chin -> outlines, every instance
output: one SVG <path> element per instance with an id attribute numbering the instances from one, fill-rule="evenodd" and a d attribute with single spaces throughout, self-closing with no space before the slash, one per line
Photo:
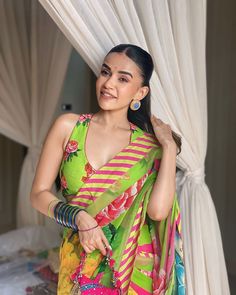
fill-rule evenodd
<path id="1" fill-rule="evenodd" d="M 117 101 L 117 99 L 113 100 L 115 99 L 110 100 L 110 101 L 99 97 L 97 100 L 98 104 L 98 105 L 100 108 L 100 109 L 108 111 L 116 111 L 124 108 L 128 108 L 129 107 Z"/>
<path id="2" fill-rule="evenodd" d="M 106 111 L 104 110 L 108 111 L 115 110 L 115 108 L 113 108 L 110 106 L 109 106 L 102 104 L 98 103 L 100 109 Z"/>
<path id="3" fill-rule="evenodd" d="M 111 103 L 107 102 L 104 101 L 99 99 L 98 102 L 99 107 L 104 110 L 113 110 L 117 108 L 116 106 L 115 108 L 114 104 L 112 107 Z"/>

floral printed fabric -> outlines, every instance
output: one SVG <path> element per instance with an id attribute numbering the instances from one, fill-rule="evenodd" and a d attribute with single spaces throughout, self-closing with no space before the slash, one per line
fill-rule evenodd
<path id="1" fill-rule="evenodd" d="M 74 128 L 65 149 L 60 169 L 61 189 L 63 195 L 69 203 L 81 206 L 88 206 L 88 210 L 102 228 L 113 250 L 116 270 L 119 273 L 124 294 L 156 294 L 185 295 L 184 271 L 182 247 L 180 218 L 178 204 L 176 198 L 172 209 L 168 218 L 157 224 L 146 216 L 146 208 L 153 183 L 160 167 L 161 151 L 159 147 L 154 149 L 153 153 L 140 159 L 135 166 L 127 170 L 118 181 L 110 185 L 101 196 L 96 198 L 96 193 L 89 195 L 86 190 L 81 196 L 86 199 L 82 200 L 76 195 L 90 180 L 99 176 L 98 172 L 88 162 L 84 149 L 87 131 L 92 114 L 81 114 Z M 78 234 L 69 229 L 65 229 L 60 251 L 61 262 L 59 275 L 58 294 L 70 294 L 73 284 L 71 277 L 79 264 L 82 248 L 79 242 Z M 104 264 L 102 254 L 96 249 L 86 260 L 83 272 L 88 276 L 95 276 L 99 273 L 103 273 L 102 283 L 109 287 L 110 281 L 110 272 Z M 151 138 L 135 125 L 131 123 L 131 139 L 132 145 L 138 137 L 144 141 L 138 144 L 140 153 Z M 122 168 L 110 168 L 112 174 L 114 169 L 117 174 Z M 127 160 L 130 156 L 129 148 L 126 153 Z M 112 179 L 111 175 L 107 175 L 108 179 Z M 100 185 L 101 190 L 106 185 Z M 125 163 L 129 163 L 128 159 Z"/>
<path id="2" fill-rule="evenodd" d="M 70 200 L 70 196 L 76 193 L 83 182 L 84 182 L 97 171 L 91 166 L 86 157 L 86 154 L 84 148 L 86 137 L 86 133 L 88 126 L 93 114 L 81 114 L 73 130 L 69 140 L 66 145 L 66 147 L 63 156 L 63 160 L 60 167 L 60 177 L 62 194 L 66 199 Z M 130 127 L 133 134 L 134 134 L 138 127 L 130 122 Z M 77 178 L 81 175 L 80 179 Z"/>
<path id="3" fill-rule="evenodd" d="M 147 175 L 144 175 L 139 181 L 132 186 L 126 191 L 118 197 L 101 211 L 97 214 L 95 218 L 99 225 L 100 226 L 105 226 L 118 217 L 128 209 L 129 209 L 142 186 L 146 179 Z"/>
<path id="4" fill-rule="evenodd" d="M 63 160 L 66 161 L 71 161 L 73 156 L 78 156 L 78 153 L 77 152 L 81 150 L 79 149 L 78 148 L 78 142 L 75 140 L 70 140 L 67 145 L 64 153 Z"/>

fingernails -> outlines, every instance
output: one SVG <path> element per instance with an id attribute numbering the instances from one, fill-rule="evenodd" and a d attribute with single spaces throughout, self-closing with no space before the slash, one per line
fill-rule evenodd
<path id="1" fill-rule="evenodd" d="M 111 244 L 110 246 L 109 244 L 109 249 L 112 250 Z"/>

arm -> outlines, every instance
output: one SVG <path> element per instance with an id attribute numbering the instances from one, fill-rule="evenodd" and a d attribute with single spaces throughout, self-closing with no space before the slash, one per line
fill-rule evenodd
<path id="1" fill-rule="evenodd" d="M 176 172 L 176 163 L 177 145 L 173 139 L 171 130 L 170 125 L 166 124 L 159 119 L 152 115 L 151 122 L 157 139 L 162 147 L 162 156 L 157 178 L 153 186 L 153 189 L 151 193 L 147 209 L 147 213 L 151 219 L 156 220 L 161 220 L 167 217 L 172 206 L 175 194 L 176 186 L 175 180 Z"/>
<path id="2" fill-rule="evenodd" d="M 57 176 L 62 159 L 65 146 L 74 127 L 78 119 L 78 115 L 74 114 L 66 114 L 59 117 L 54 123 L 49 131 L 45 140 L 35 174 L 30 196 L 31 203 L 33 207 L 48 217 L 48 208 L 51 202 L 55 200 L 54 206 L 50 206 L 51 210 L 50 215 L 53 216 L 53 212 L 58 199 L 51 191 L 52 186 Z M 105 246 L 110 247 L 108 242 L 101 228 L 99 227 L 89 231 L 83 232 L 79 232 L 79 236 L 81 244 L 87 253 L 91 253 L 94 249 L 99 249 L 105 256 L 106 252 Z M 86 212 L 80 211 L 76 216 L 76 223 L 79 229 L 85 230 L 86 229 L 93 228 L 98 222 Z"/>
<path id="3" fill-rule="evenodd" d="M 44 142 L 43 146 L 37 167 L 31 190 L 30 197 L 31 203 L 33 207 L 45 215 L 48 215 L 48 207 L 51 201 L 58 199 L 51 191 L 52 186 L 57 176 L 60 165 L 63 155 L 64 148 L 70 134 L 75 123 L 79 116 L 75 114 L 65 114 L 57 118 L 52 126 L 49 131 Z M 53 215 L 53 212 L 50 214 Z"/>
<path id="4" fill-rule="evenodd" d="M 175 142 L 169 142 L 162 146 L 163 150 L 161 162 L 157 177 L 155 182 L 153 188 L 147 208 L 147 212 L 150 218 L 154 220 L 161 220 L 166 218 L 172 206 L 174 198 L 176 187 L 175 179 L 176 173 L 176 154 L 177 150 Z"/>

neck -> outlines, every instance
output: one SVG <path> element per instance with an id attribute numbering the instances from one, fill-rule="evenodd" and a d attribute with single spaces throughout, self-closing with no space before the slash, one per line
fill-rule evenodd
<path id="1" fill-rule="evenodd" d="M 102 109 L 98 111 L 93 117 L 94 122 L 96 122 L 103 125 L 105 129 L 106 128 L 113 129 L 115 128 L 128 129 L 130 128 L 130 124 L 127 118 L 127 110 L 102 110 Z"/>

